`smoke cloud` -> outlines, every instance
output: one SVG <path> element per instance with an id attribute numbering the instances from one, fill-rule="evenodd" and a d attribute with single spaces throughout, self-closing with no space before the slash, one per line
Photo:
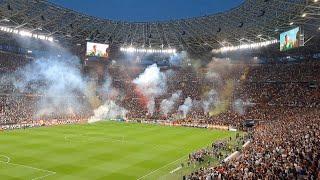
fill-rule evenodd
<path id="1" fill-rule="evenodd" d="M 147 98 L 147 105 L 148 113 L 152 115 L 154 113 L 155 109 L 155 98 L 156 98 L 162 95 L 166 92 L 167 85 L 166 82 L 166 78 L 167 80 L 165 73 L 161 72 L 159 66 L 158 68 L 156 64 L 153 64 L 145 69 L 145 71 L 141 74 L 137 78 L 133 80 L 133 82 L 137 87 L 140 92 Z"/>
<path id="2" fill-rule="evenodd" d="M 193 104 L 192 99 L 189 97 L 185 99 L 184 104 L 179 107 L 178 111 L 181 112 L 182 112 L 184 118 L 186 118 L 187 115 L 191 109 Z"/>
<path id="3" fill-rule="evenodd" d="M 182 51 L 182 52 L 174 54 L 170 56 L 169 61 L 170 65 L 177 66 L 182 65 L 184 63 L 186 62 L 183 62 L 188 60 L 188 56 L 186 52 L 184 51 Z"/>
<path id="4" fill-rule="evenodd" d="M 245 102 L 241 99 L 236 99 L 233 104 L 233 108 L 235 112 L 241 115 L 244 115 L 245 113 Z"/>
<path id="5" fill-rule="evenodd" d="M 117 105 L 114 101 L 110 100 L 107 100 L 104 105 L 100 106 L 98 109 L 94 110 L 94 116 L 90 117 L 88 121 L 89 123 L 93 123 L 106 119 L 110 119 L 123 118 L 126 116 L 127 112 L 127 110 Z"/>
<path id="6" fill-rule="evenodd" d="M 180 97 L 182 92 L 183 91 L 178 91 L 174 93 L 170 98 L 162 100 L 161 104 L 160 105 L 160 110 L 162 114 L 167 115 L 173 110 L 175 104 Z"/>
<path id="7" fill-rule="evenodd" d="M 34 117 L 44 117 L 52 115 L 64 115 L 87 114 L 94 109 L 94 115 L 89 120 L 89 122 L 94 122 L 106 119 L 125 117 L 127 110 L 119 106 L 115 103 L 114 98 L 118 96 L 118 91 L 111 86 L 113 80 L 108 76 L 106 76 L 106 80 L 103 86 L 97 89 L 97 83 L 82 76 L 80 61 L 78 57 L 69 55 L 67 53 L 62 57 L 52 56 L 39 58 L 22 67 L 12 74 L 10 74 L 5 78 L 1 78 L 1 83 L 12 84 L 15 88 L 17 92 L 26 93 L 36 95 L 36 100 Z"/>
<path id="8" fill-rule="evenodd" d="M 112 87 L 112 81 L 111 77 L 107 74 L 106 73 L 105 81 L 101 88 L 98 91 L 100 95 L 104 102 L 104 104 L 100 106 L 96 109 L 94 110 L 94 114 L 93 116 L 89 118 L 88 123 L 93 123 L 104 120 L 117 119 L 125 119 L 126 115 L 128 111 L 124 108 L 116 104 L 115 100 L 119 95 L 120 94 L 116 89 Z"/>
<path id="9" fill-rule="evenodd" d="M 85 95 L 84 90 L 87 84 L 81 74 L 79 66 L 80 66 L 80 60 L 74 56 L 67 56 L 63 58 L 53 57 L 41 58 L 37 59 L 19 70 L 12 76 L 11 82 L 17 90 L 23 93 L 35 93 L 42 96 L 37 104 L 37 109 L 36 116 L 46 115 L 51 113 L 58 114 L 68 114 L 82 111 L 85 105 L 81 99 Z"/>
<path id="10" fill-rule="evenodd" d="M 204 111 L 206 114 L 210 112 L 212 108 L 214 108 L 219 102 L 219 96 L 217 92 L 213 89 L 209 91 L 209 92 L 204 98 L 202 102 L 202 107 Z"/>

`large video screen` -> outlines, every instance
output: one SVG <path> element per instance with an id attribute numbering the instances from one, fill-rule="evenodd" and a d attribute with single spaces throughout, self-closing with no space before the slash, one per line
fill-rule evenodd
<path id="1" fill-rule="evenodd" d="M 301 34 L 300 27 L 296 27 L 296 28 L 290 30 L 286 32 L 280 34 L 280 51 L 286 51 L 295 48 L 299 48 L 297 47 L 303 46 L 303 41 L 301 41 Z"/>
<path id="2" fill-rule="evenodd" d="M 87 45 L 86 56 L 93 57 L 97 57 L 108 58 L 109 54 L 109 45 L 105 44 L 95 43 L 91 42 L 87 42 Z"/>

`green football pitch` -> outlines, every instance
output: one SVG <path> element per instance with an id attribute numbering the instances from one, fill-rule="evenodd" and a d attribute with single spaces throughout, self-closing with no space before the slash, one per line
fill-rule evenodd
<path id="1" fill-rule="evenodd" d="M 30 129 L 7 131 L 0 132 L 0 180 L 13 179 L 73 179 L 77 180 L 108 179 L 175 179 L 180 176 L 179 171 L 172 174 L 170 172 L 178 167 L 181 163 L 186 161 L 188 154 L 194 151 L 207 146 L 217 140 L 235 136 L 233 132 L 214 130 L 180 127 L 173 127 L 132 123 L 106 122 L 102 123 L 35 128 Z"/>

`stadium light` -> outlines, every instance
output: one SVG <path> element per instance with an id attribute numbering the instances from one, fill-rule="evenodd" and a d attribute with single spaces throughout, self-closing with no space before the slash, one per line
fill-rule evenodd
<path id="1" fill-rule="evenodd" d="M 259 42 L 257 43 L 245 44 L 237 46 L 226 46 L 219 49 L 215 49 L 211 51 L 214 53 L 222 53 L 230 51 L 234 51 L 248 49 L 255 49 L 267 46 L 273 44 L 280 42 L 277 40 L 271 40 L 269 41 Z"/>
<path id="2" fill-rule="evenodd" d="M 144 53 L 153 54 L 151 53 L 160 54 L 174 54 L 176 53 L 176 49 L 168 48 L 170 49 L 160 49 L 144 48 L 135 48 L 131 46 L 127 47 L 121 47 L 120 50 L 121 52 L 134 53 Z"/>
<path id="3" fill-rule="evenodd" d="M 19 31 L 19 34 L 22 36 L 31 37 L 33 37 L 31 36 L 36 37 L 34 36 L 33 35 L 31 32 L 25 31 Z"/>
<path id="4" fill-rule="evenodd" d="M 20 30 L 12 28 L 1 26 L 0 25 L 0 30 L 6 32 L 16 34 L 18 34 L 23 37 L 28 37 L 42 40 L 46 40 L 52 42 L 54 41 L 53 37 L 48 36 L 34 33 L 24 30 Z"/>

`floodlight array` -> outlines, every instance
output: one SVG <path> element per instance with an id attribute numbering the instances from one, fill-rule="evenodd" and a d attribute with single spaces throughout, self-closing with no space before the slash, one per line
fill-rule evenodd
<path id="1" fill-rule="evenodd" d="M 30 32 L 25 30 L 20 30 L 12 28 L 1 26 L 0 25 L 0 30 L 4 32 L 15 34 L 17 34 L 24 37 L 28 37 L 42 40 L 46 40 L 52 42 L 53 42 L 53 38 L 49 36 L 39 34 Z"/>
<path id="2" fill-rule="evenodd" d="M 272 44 L 275 44 L 279 42 L 278 40 L 269 40 L 271 41 L 267 41 L 261 42 L 248 44 L 244 44 L 237 46 L 226 46 L 219 49 L 215 49 L 211 52 L 218 53 L 222 53 L 232 51 L 242 50 L 251 49 L 257 49 L 263 47 L 268 46 Z"/>
<path id="3" fill-rule="evenodd" d="M 129 47 L 121 47 L 120 50 L 121 52 L 132 53 L 146 53 L 153 54 L 151 53 L 157 54 L 155 53 L 162 54 L 174 54 L 176 53 L 176 49 L 168 48 L 170 49 L 160 49 L 144 48 L 135 48 L 131 46 Z"/>

